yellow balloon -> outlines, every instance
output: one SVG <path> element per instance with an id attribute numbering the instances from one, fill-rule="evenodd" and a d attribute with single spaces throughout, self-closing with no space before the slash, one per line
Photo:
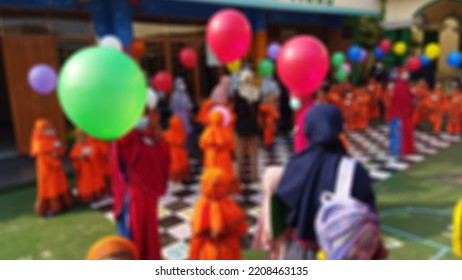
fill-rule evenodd
<path id="1" fill-rule="evenodd" d="M 316 255 L 317 260 L 327 260 L 327 258 L 324 252 L 325 251 L 319 250 L 317 253 L 317 257 Z"/>
<path id="2" fill-rule="evenodd" d="M 431 60 L 435 60 L 440 54 L 440 48 L 438 44 L 436 43 L 430 43 L 426 46 L 425 51 L 425 53 L 427 57 Z"/>
<path id="3" fill-rule="evenodd" d="M 232 74 L 235 73 L 241 69 L 241 62 L 240 60 L 236 60 L 236 61 L 229 63 L 226 65 L 227 68 Z"/>
<path id="4" fill-rule="evenodd" d="M 405 42 L 401 41 L 399 41 L 395 43 L 393 49 L 395 54 L 399 56 L 401 56 L 405 54 L 407 50 L 407 46 Z"/>

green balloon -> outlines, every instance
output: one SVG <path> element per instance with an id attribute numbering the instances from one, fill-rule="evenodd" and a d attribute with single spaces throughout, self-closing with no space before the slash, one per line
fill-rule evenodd
<path id="1" fill-rule="evenodd" d="M 78 127 L 90 135 L 103 140 L 114 140 L 124 135 L 133 128 L 142 115 L 145 107 L 147 87 L 144 75 L 138 64 L 125 54 L 115 49 L 99 47 L 88 47 L 79 51 L 70 57 L 62 68 L 58 79 L 58 95 L 61 106 L 68 118 Z"/>
<path id="2" fill-rule="evenodd" d="M 337 70 L 334 75 L 335 79 L 339 82 L 343 82 L 347 80 L 349 75 L 347 70 L 342 68 L 341 68 Z"/>
<path id="3" fill-rule="evenodd" d="M 332 56 L 331 58 L 331 62 L 334 67 L 340 67 L 345 61 L 345 55 L 341 52 L 335 52 Z"/>
<path id="4" fill-rule="evenodd" d="M 270 77 L 273 75 L 274 71 L 274 64 L 271 60 L 265 59 L 261 61 L 260 62 L 258 66 L 258 71 L 261 77 Z"/>

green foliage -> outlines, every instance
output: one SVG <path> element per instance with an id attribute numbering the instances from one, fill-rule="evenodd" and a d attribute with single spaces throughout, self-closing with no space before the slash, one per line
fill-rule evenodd
<path id="1" fill-rule="evenodd" d="M 383 37 L 383 30 L 380 24 L 380 19 L 373 17 L 360 17 L 358 22 L 359 26 L 359 45 L 369 50 L 373 50 L 378 44 Z"/>

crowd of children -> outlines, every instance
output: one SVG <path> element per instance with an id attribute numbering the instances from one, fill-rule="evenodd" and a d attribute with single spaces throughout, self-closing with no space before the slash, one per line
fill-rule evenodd
<path id="1" fill-rule="evenodd" d="M 255 86 L 253 74 L 249 69 L 239 72 L 239 85 L 232 88 L 230 77 L 223 77 L 213 90 L 209 98 L 203 101 L 195 118 L 191 114 L 191 105 L 184 81 L 177 78 L 175 93 L 171 100 L 170 106 L 172 113 L 166 129 L 162 131 L 156 110 L 150 107 L 133 131 L 112 144 L 95 139 L 76 129 L 76 140 L 69 155 L 74 167 L 78 197 L 81 203 L 88 203 L 111 193 L 108 188 L 111 179 L 115 213 L 120 234 L 133 241 L 142 259 L 160 259 L 160 246 L 157 216 L 141 214 L 157 207 L 158 198 L 165 193 L 168 180 L 180 184 L 190 179 L 189 159 L 193 119 L 204 128 L 196 142 L 202 153 L 203 172 L 201 195 L 196 205 L 192 220 L 192 237 L 189 255 L 191 259 L 241 259 L 241 250 L 239 239 L 246 231 L 245 212 L 228 197 L 240 192 L 245 184 L 259 180 L 257 169 L 260 138 L 267 147 L 272 147 L 277 130 L 277 121 L 280 116 L 279 90 L 275 81 L 264 89 Z M 441 84 L 437 84 L 432 92 L 423 80 L 409 88 L 409 83 L 403 72 L 403 77 L 385 87 L 373 78 L 364 86 L 356 87 L 347 82 L 325 87 L 314 96 L 315 107 L 319 117 L 324 115 L 327 127 L 320 127 L 313 112 L 302 118 L 303 126 L 313 128 L 303 131 L 304 137 L 312 143 L 320 144 L 293 159 L 294 169 L 271 169 L 274 174 L 267 173 L 264 184 L 268 194 L 263 203 L 263 215 L 260 219 L 254 244 L 256 248 L 270 250 L 269 257 L 275 259 L 286 258 L 313 259 L 318 248 L 314 234 L 313 216 L 306 216 L 304 221 L 293 221 L 292 228 L 311 228 L 307 233 L 271 240 L 268 217 L 268 200 L 273 192 L 283 200 L 287 209 L 294 206 L 290 215 L 296 215 L 304 207 L 291 202 L 299 199 L 292 195 L 293 190 L 306 187 L 319 189 L 318 183 L 297 173 L 298 168 L 305 169 L 312 157 L 325 160 L 327 165 L 337 164 L 340 157 L 345 157 L 348 149 L 343 128 L 350 130 L 366 130 L 371 122 L 403 118 L 392 108 L 398 94 L 396 89 L 404 83 L 413 101 L 412 120 L 413 126 L 425 121 L 431 122 L 435 134 L 441 132 L 446 116 L 448 133 L 460 134 L 462 117 L 462 94 L 456 87 L 446 94 Z M 53 215 L 70 206 L 73 200 L 61 160 L 65 151 L 50 122 L 38 119 L 32 135 L 31 155 L 37 158 L 38 192 L 36 209 L 39 215 Z M 367 184 L 363 186 L 354 186 L 368 193 L 359 199 L 374 208 L 374 198 Z M 299 241 L 308 242 L 309 246 L 299 252 Z M 334 158 L 325 156 L 326 149 L 339 155 Z M 359 177 L 367 181 L 367 174 L 361 173 Z M 320 172 L 313 165 L 313 170 L 316 174 Z M 344 123 L 337 117 L 343 115 Z M 307 199 L 301 204 L 311 204 Z M 321 207 L 317 204 L 309 207 Z"/>
<path id="2" fill-rule="evenodd" d="M 35 208 L 38 215 L 52 216 L 73 205 L 73 201 L 67 177 L 63 168 L 62 159 L 65 154 L 65 148 L 59 140 L 52 124 L 47 119 L 38 119 L 35 124 L 32 135 L 31 148 L 30 155 L 36 158 L 38 189 Z M 75 173 L 76 185 L 78 194 L 78 198 L 81 203 L 89 203 L 110 194 L 110 190 L 109 179 L 110 175 L 109 160 L 109 144 L 93 138 L 78 130 L 76 132 L 76 141 L 69 154 L 69 157 L 72 161 Z"/>
<path id="3" fill-rule="evenodd" d="M 345 119 L 347 130 L 362 130 L 367 128 L 372 121 L 388 120 L 391 101 L 394 93 L 394 82 L 390 82 L 385 86 L 371 78 L 365 87 L 354 87 L 348 82 L 332 86 L 327 89 L 327 93 L 324 91 L 319 91 L 316 97 L 316 103 L 329 103 L 335 106 L 341 110 Z M 438 134 L 445 130 L 448 134 L 457 135 L 461 134 L 462 114 L 462 92 L 457 86 L 445 91 L 442 83 L 437 83 L 432 91 L 425 80 L 419 80 L 411 86 L 411 91 L 413 99 L 414 110 L 412 118 L 415 127 L 425 121 L 431 124 L 432 130 L 434 133 Z"/>

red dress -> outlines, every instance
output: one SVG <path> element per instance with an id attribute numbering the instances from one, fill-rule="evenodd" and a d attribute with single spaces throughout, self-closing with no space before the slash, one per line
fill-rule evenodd
<path id="1" fill-rule="evenodd" d="M 129 201 L 128 206 L 130 235 L 132 239 L 139 251 L 141 259 L 150 260 L 157 260 L 161 258 L 161 246 L 158 228 L 157 204 L 159 199 L 166 191 L 169 172 L 169 152 L 168 145 L 162 140 L 155 142 L 154 138 L 144 132 L 134 131 L 129 134 L 117 142 L 117 147 L 119 160 L 123 166 L 125 176 L 124 180 L 125 184 L 120 183 L 121 176 L 114 176 L 119 178 L 119 182 L 114 184 L 114 207 L 117 216 L 124 206 L 124 199 L 128 192 Z"/>

